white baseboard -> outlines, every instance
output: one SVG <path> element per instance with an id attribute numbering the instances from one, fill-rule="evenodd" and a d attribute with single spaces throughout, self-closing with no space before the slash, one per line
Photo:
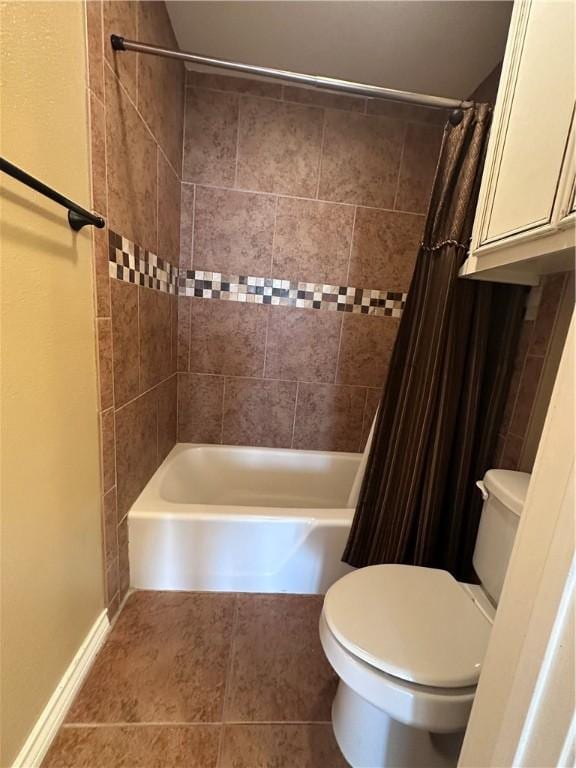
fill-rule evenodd
<path id="1" fill-rule="evenodd" d="M 104 641 L 111 627 L 105 609 L 96 620 L 60 681 L 42 713 L 33 728 L 11 768 L 38 768 L 57 733 L 59 728 L 63 721 L 72 702 Z"/>

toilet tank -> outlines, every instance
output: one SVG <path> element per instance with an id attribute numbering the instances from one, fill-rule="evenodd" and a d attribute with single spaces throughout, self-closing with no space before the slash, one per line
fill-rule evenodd
<path id="1" fill-rule="evenodd" d="M 483 494 L 484 502 L 473 557 L 474 568 L 483 588 L 494 604 L 498 603 L 502 589 L 521 513 L 524 505 L 530 477 L 527 473 L 496 469 L 490 469 L 478 485 Z"/>

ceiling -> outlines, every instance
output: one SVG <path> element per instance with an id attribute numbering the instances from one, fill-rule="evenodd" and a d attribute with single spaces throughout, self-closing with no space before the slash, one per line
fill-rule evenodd
<path id="1" fill-rule="evenodd" d="M 167 5 L 179 46 L 182 50 L 259 65 L 368 83 L 396 89 L 459 98 L 468 97 L 503 57 L 512 3 L 501 0 L 403 0 L 373 1 L 353 0 L 334 2 L 327 0 L 224 1 L 168 0 Z"/>

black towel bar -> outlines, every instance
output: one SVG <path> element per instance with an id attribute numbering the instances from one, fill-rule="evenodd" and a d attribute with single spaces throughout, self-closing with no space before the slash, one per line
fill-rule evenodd
<path id="1" fill-rule="evenodd" d="M 68 209 L 68 221 L 71 228 L 76 231 L 87 225 L 92 225 L 98 228 L 102 228 L 106 225 L 103 218 L 88 211 L 54 190 L 45 184 L 8 161 L 4 158 L 0 158 L 0 171 L 4 172 L 62 206 Z"/>

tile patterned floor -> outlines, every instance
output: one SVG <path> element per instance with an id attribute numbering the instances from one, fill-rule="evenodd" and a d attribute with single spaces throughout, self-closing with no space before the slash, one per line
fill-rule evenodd
<path id="1" fill-rule="evenodd" d="M 325 660 L 318 638 L 318 620 L 323 597 L 317 596 L 224 594 L 220 593 L 138 592 L 131 594 L 41 768 L 347 768 L 332 735 L 330 708 L 338 680 Z"/>

